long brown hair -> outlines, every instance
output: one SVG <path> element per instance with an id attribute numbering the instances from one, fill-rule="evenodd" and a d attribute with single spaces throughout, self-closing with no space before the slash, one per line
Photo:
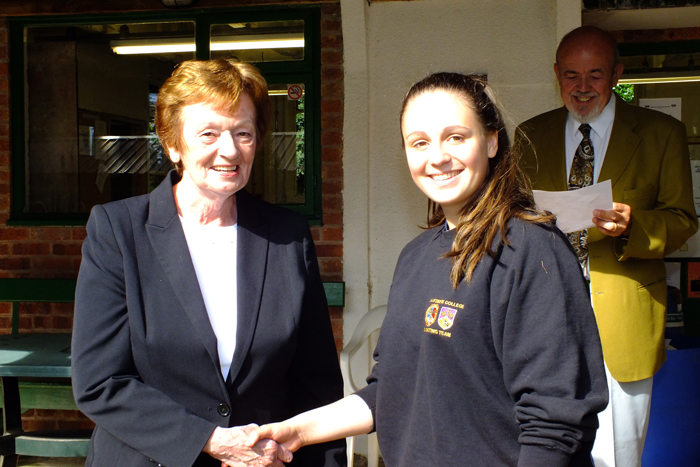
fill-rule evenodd
<path id="1" fill-rule="evenodd" d="M 489 170 L 484 181 L 477 191 L 466 201 L 459 218 L 451 251 L 445 255 L 453 261 L 450 277 L 455 290 L 463 280 L 471 281 L 474 270 L 485 254 L 494 255 L 496 251 L 494 241 L 500 233 L 500 243 L 508 245 L 506 226 L 512 217 L 535 223 L 545 224 L 554 222 L 554 216 L 536 209 L 529 180 L 518 164 L 518 157 L 511 147 L 502 113 L 495 102 L 493 91 L 483 80 L 457 73 L 436 73 L 425 78 L 412 86 L 404 99 L 400 115 L 401 126 L 408 103 L 417 97 L 428 92 L 442 91 L 450 93 L 467 104 L 475 113 L 485 135 L 497 132 L 498 148 L 496 155 L 489 160 Z M 440 206 L 429 199 L 427 229 L 445 223 L 445 216 Z"/>

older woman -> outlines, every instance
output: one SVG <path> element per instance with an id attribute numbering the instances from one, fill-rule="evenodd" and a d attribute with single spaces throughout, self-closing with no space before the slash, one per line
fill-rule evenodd
<path id="1" fill-rule="evenodd" d="M 231 60 L 185 61 L 161 87 L 156 110 L 156 130 L 166 151 L 177 168 L 151 194 L 94 207 L 88 223 L 76 295 L 73 342 L 73 385 L 78 407 L 96 423 L 86 466 L 207 466 L 280 465 L 293 457 L 289 451 L 269 440 L 247 448 L 245 440 L 253 425 L 280 420 L 342 397 L 342 385 L 324 292 L 308 225 L 304 217 L 253 198 L 243 190 L 249 177 L 255 153 L 268 128 L 271 113 L 266 83 L 255 67 Z M 334 466 L 344 464 L 344 443 L 331 443 L 296 452 L 291 465 Z"/>

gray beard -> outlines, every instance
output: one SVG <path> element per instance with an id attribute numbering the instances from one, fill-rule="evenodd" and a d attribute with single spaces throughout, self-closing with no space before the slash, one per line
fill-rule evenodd
<path id="1" fill-rule="evenodd" d="M 601 114 L 605 107 L 607 103 L 606 104 L 600 105 L 585 115 L 580 114 L 574 110 L 568 109 L 569 113 L 579 122 L 583 124 L 584 123 L 589 124 L 594 120 Z"/>
<path id="2" fill-rule="evenodd" d="M 599 108 L 592 111 L 585 115 L 578 114 L 577 112 L 569 110 L 571 114 L 578 122 L 588 124 L 597 118 L 602 112 L 603 108 Z"/>

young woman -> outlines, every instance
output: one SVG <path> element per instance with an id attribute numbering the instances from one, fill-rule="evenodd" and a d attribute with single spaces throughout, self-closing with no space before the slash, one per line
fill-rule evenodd
<path id="1" fill-rule="evenodd" d="M 537 210 L 527 183 L 510 148 L 503 118 L 486 83 L 456 73 L 441 73 L 429 76 L 412 87 L 404 100 L 400 120 L 404 147 L 413 181 L 430 198 L 428 229 L 405 247 L 398 261 L 388 302 L 388 311 L 375 353 L 376 364 L 365 389 L 336 403 L 260 429 L 247 442 L 269 437 L 294 451 L 300 446 L 377 429 L 380 447 L 387 466 L 591 466 L 590 453 L 597 426 L 597 414 L 608 402 L 601 348 L 588 292 L 577 261 L 565 237 L 553 225 L 552 217 Z"/>

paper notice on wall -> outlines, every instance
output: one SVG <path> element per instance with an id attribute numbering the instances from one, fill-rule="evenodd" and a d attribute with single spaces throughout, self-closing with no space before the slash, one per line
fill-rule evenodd
<path id="1" fill-rule="evenodd" d="M 90 156 L 94 155 L 93 149 L 94 137 L 94 127 L 85 125 L 79 125 L 79 154 L 85 156 Z"/>
<path id="2" fill-rule="evenodd" d="M 691 159 L 690 161 L 692 178 L 694 204 L 695 202 L 696 215 L 700 216 L 700 160 Z"/>
<path id="3" fill-rule="evenodd" d="M 675 262 L 667 261 L 665 262 L 667 285 L 673 287 L 680 289 L 681 287 L 681 263 L 676 261 Z"/>
<path id="4" fill-rule="evenodd" d="M 667 280 L 667 304 L 666 327 L 681 328 L 684 326 L 683 304 L 683 299 L 681 291 L 681 262 L 673 262 L 665 261 Z"/>
<path id="5" fill-rule="evenodd" d="M 647 108 L 661 112 L 671 116 L 680 121 L 681 119 L 681 98 L 648 98 L 644 99 L 639 99 L 639 106 L 642 107 Z"/>

